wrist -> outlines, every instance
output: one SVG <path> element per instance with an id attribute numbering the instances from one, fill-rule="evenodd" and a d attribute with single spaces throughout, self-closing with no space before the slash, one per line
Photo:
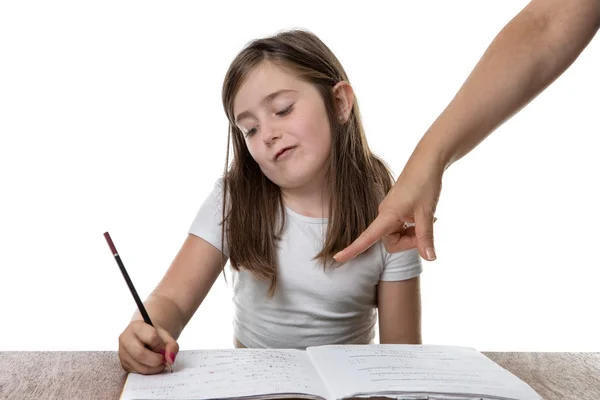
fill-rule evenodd
<path id="1" fill-rule="evenodd" d="M 426 133 L 419 142 L 410 158 L 419 165 L 423 165 L 434 174 L 443 175 L 444 172 L 451 164 L 452 157 L 448 149 L 444 147 L 441 140 L 429 130 Z"/>
<path id="2" fill-rule="evenodd" d="M 144 303 L 146 309 L 153 324 L 162 328 L 169 332 L 169 334 L 175 338 L 177 338 L 183 330 L 184 324 L 183 318 L 179 309 L 173 300 L 168 297 L 154 293 L 148 297 Z M 132 317 L 132 321 L 139 320 L 144 321 L 139 311 L 137 309 Z"/>

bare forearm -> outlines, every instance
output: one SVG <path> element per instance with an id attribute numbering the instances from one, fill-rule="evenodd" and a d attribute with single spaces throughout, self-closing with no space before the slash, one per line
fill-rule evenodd
<path id="1" fill-rule="evenodd" d="M 422 337 L 420 329 L 416 330 L 398 333 L 392 333 L 380 332 L 380 344 L 422 344 Z"/>
<path id="2" fill-rule="evenodd" d="M 421 335 L 421 317 L 422 311 L 420 289 L 420 278 L 418 276 L 407 280 L 391 282 L 385 281 L 379 282 L 377 290 L 379 330 L 379 337 L 380 343 L 393 343 L 420 344 L 422 340 Z"/>
<path id="3" fill-rule="evenodd" d="M 157 325 L 168 331 L 171 336 L 176 340 L 177 340 L 183 329 L 184 325 L 180 310 L 178 308 L 172 300 L 164 296 L 153 294 L 152 293 L 144 303 L 146 310 L 149 315 L 153 325 Z M 137 309 L 132 318 L 132 320 L 144 320 Z"/>
<path id="4" fill-rule="evenodd" d="M 434 156 L 442 168 L 446 168 L 469 152 L 498 127 L 526 105 L 547 87 L 569 67 L 593 38 L 600 25 L 600 0 L 534 0 L 504 27 L 490 45 L 452 101 L 430 128 L 417 147 L 416 152 Z"/>
<path id="5" fill-rule="evenodd" d="M 401 312 L 393 315 L 388 314 L 385 309 L 379 315 L 379 339 L 381 344 L 395 343 L 400 344 L 422 344 L 421 319 L 421 307 L 420 300 L 415 300 L 412 307 L 403 309 Z"/>

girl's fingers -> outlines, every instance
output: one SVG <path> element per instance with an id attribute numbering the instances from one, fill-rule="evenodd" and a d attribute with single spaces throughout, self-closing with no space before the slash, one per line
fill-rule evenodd
<path id="1" fill-rule="evenodd" d="M 148 375 L 151 374 L 156 374 L 162 372 L 167 365 L 161 362 L 157 365 L 149 365 L 138 361 L 139 350 L 135 346 L 133 350 L 131 352 L 126 348 L 122 348 L 123 354 L 123 358 L 122 363 L 125 369 L 131 372 L 135 372 Z M 144 350 L 153 353 L 153 352 L 141 346 Z M 162 359 L 162 355 L 154 353 L 155 354 Z"/>

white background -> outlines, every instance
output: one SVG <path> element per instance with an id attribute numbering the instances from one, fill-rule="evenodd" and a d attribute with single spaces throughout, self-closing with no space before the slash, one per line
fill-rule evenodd
<path id="1" fill-rule="evenodd" d="M 352 5 L 347 1 L 289 2 L 150 2 L 3 2 L 0 6 L 0 322 L 0 350 L 117 350 L 117 337 L 126 326 L 136 306 L 102 234 L 109 230 L 141 297 L 147 296 L 163 275 L 183 241 L 195 213 L 224 168 L 227 126 L 220 98 L 222 80 L 229 63 L 249 40 L 292 27 L 306 28 L 319 35 L 341 60 L 357 93 L 371 148 L 389 162 L 397 176 L 421 135 L 447 105 L 493 38 L 528 1 L 446 1 L 428 0 L 393 6 L 374 1 Z M 595 40 L 560 79 L 446 174 L 436 224 L 437 262 L 426 263 L 423 277 L 423 342 L 474 346 L 482 351 L 600 351 L 600 278 L 597 254 L 599 183 L 600 38 Z M 219 279 L 179 340 L 182 349 L 232 347 L 231 282 Z"/>

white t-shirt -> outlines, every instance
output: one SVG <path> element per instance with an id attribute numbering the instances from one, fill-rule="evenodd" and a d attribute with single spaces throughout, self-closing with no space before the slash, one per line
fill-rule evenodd
<path id="1" fill-rule="evenodd" d="M 248 270 L 233 271 L 234 335 L 244 346 L 251 348 L 293 348 L 304 349 L 309 346 L 332 344 L 366 344 L 374 342 L 375 332 L 377 298 L 376 286 L 379 281 L 398 281 L 412 278 L 422 273 L 422 262 L 416 249 L 397 253 L 388 253 L 379 241 L 371 250 L 362 254 L 338 268 L 325 270 L 319 262 L 311 259 L 321 250 L 327 226 L 327 218 L 314 218 L 303 216 L 286 207 L 286 221 L 278 253 L 277 288 L 273 298 L 267 296 L 269 282 L 257 280 Z M 210 195 L 204 200 L 188 232 L 196 235 L 221 250 L 222 190 L 222 179 L 218 179 Z M 227 240 L 225 236 L 223 253 L 229 257 Z"/>

